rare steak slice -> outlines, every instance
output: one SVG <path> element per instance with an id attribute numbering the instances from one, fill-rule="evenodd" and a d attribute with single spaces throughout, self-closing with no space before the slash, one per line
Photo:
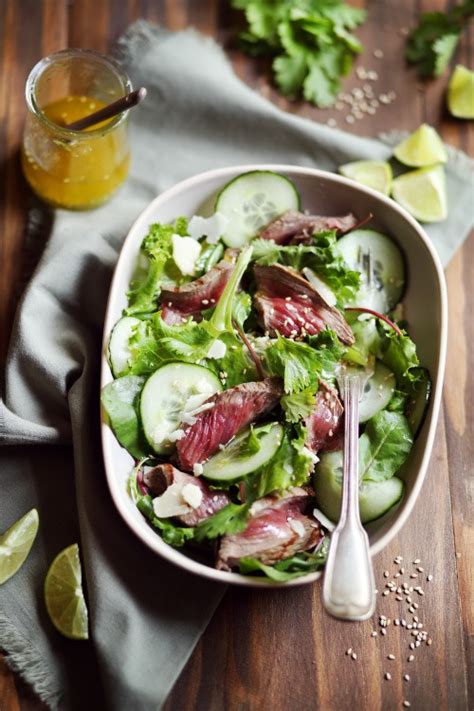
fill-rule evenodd
<path id="1" fill-rule="evenodd" d="M 305 419 L 305 423 L 308 434 L 306 442 L 306 446 L 316 455 L 318 451 L 336 448 L 340 445 L 341 441 L 343 425 L 343 406 L 338 396 L 337 391 L 321 381 L 319 387 L 311 414 Z"/>
<path id="2" fill-rule="evenodd" d="M 206 483 L 197 477 L 182 472 L 170 464 L 160 464 L 143 474 L 143 481 L 153 498 L 167 496 L 161 500 L 165 514 L 167 506 L 169 515 L 178 520 L 184 525 L 192 527 L 209 517 L 229 504 L 230 500 L 225 492 L 216 490 L 210 490 Z M 173 515 L 173 511 L 181 512 Z"/>
<path id="3" fill-rule="evenodd" d="M 218 449 L 220 445 L 224 445 L 232 439 L 236 434 L 258 418 L 273 409 L 279 401 L 283 393 L 282 384 L 280 378 L 266 378 L 261 381 L 245 383 L 214 395 L 203 404 L 210 406 L 192 418 L 193 422 L 180 425 L 185 434 L 177 443 L 177 453 L 179 465 L 186 471 L 192 471 L 195 464 L 203 462 Z"/>
<path id="4" fill-rule="evenodd" d="M 257 501 L 252 505 L 250 518 L 244 532 L 223 537 L 219 548 L 216 567 L 225 570 L 229 570 L 238 565 L 241 559 L 247 557 L 254 558 L 265 564 L 270 565 L 298 553 L 315 547 L 322 539 L 323 533 L 317 520 L 305 513 L 311 510 L 312 497 L 309 492 L 302 488 L 295 487 L 286 491 L 283 496 L 269 496 Z"/>
<path id="5" fill-rule="evenodd" d="M 296 334 L 290 335 L 298 336 L 321 331 L 326 327 L 332 328 L 342 342 L 351 345 L 354 341 L 354 337 L 349 326 L 340 312 L 334 307 L 329 305 L 314 287 L 294 269 L 277 264 L 267 266 L 257 265 L 253 268 L 257 285 L 256 306 L 259 312 L 264 330 L 273 335 L 278 331 L 282 321 L 293 315 L 290 331 L 298 330 Z M 259 302 L 261 295 L 270 299 L 276 299 L 273 310 L 269 301 Z M 306 327 L 305 323 L 312 324 L 310 332 Z M 288 302 L 286 308 L 282 305 L 281 300 Z"/>
<path id="6" fill-rule="evenodd" d="M 200 315 L 202 310 L 212 307 L 220 297 L 235 267 L 234 253 L 228 258 L 224 258 L 208 272 L 201 277 L 180 287 L 163 289 L 160 296 L 160 302 L 162 306 L 162 318 L 170 325 L 177 323 L 190 316 Z"/>
<path id="7" fill-rule="evenodd" d="M 341 233 L 347 232 L 357 224 L 357 218 L 351 213 L 346 215 L 337 217 L 310 215 L 293 210 L 289 210 L 266 226 L 259 234 L 260 239 L 272 240 L 281 245 L 287 244 L 293 241 L 306 241 L 315 233 L 326 230 L 336 230 Z"/>

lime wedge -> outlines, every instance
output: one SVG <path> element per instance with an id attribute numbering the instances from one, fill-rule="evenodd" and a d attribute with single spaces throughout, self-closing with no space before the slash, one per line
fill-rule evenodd
<path id="1" fill-rule="evenodd" d="M 36 509 L 32 509 L 9 528 L 0 538 L 0 584 L 4 583 L 18 571 L 26 559 L 34 542 L 38 530 L 39 522 L 39 517 Z"/>
<path id="2" fill-rule="evenodd" d="M 59 553 L 51 565 L 46 576 L 44 592 L 47 610 L 52 622 L 59 632 L 70 639 L 88 639 L 88 613 L 82 588 L 82 576 L 78 544 L 73 544 Z"/>
<path id="3" fill-rule="evenodd" d="M 436 222 L 444 220 L 447 216 L 447 200 L 444 169 L 439 165 L 433 167 L 420 169 L 408 172 L 395 179 L 392 184 L 392 197 L 417 219 L 423 222 Z"/>
<path id="4" fill-rule="evenodd" d="M 400 163 L 413 167 L 422 167 L 431 166 L 438 163 L 443 163 L 447 161 L 447 154 L 446 149 L 441 139 L 435 129 L 426 124 L 422 124 L 419 128 L 395 147 L 394 151 L 394 155 Z"/>
<path id="5" fill-rule="evenodd" d="M 392 170 L 390 164 L 384 161 L 366 160 L 360 160 L 340 166 L 339 171 L 342 175 L 364 185 L 380 192 L 385 195 L 389 195 L 392 181 Z"/>
<path id="6" fill-rule="evenodd" d="M 461 65 L 457 65 L 449 81 L 447 101 L 449 110 L 452 115 L 458 118 L 470 119 L 474 119 L 474 72 Z"/>

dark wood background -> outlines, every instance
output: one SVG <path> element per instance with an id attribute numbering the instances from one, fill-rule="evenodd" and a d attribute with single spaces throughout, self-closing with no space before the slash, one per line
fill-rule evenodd
<path id="1" fill-rule="evenodd" d="M 399 536 L 375 560 L 376 575 L 382 592 L 385 569 L 395 572 L 393 557 L 402 554 L 411 573 L 413 560 L 420 557 L 424 570 L 416 581 L 427 591 L 424 597 L 416 596 L 418 615 L 434 642 L 415 650 L 415 661 L 407 663 L 409 632 L 391 624 L 385 637 L 370 638 L 377 620 L 350 626 L 328 618 L 322 610 L 319 584 L 283 592 L 229 590 L 171 694 L 165 711 L 206 710 L 305 710 L 398 709 L 406 699 L 416 711 L 446 710 L 459 711 L 474 707 L 474 678 L 468 664 L 474 626 L 472 563 L 473 537 L 472 467 L 474 448 L 471 402 L 474 395 L 472 344 L 474 340 L 473 299 L 474 265 L 474 240 L 472 236 L 447 267 L 450 333 L 444 400 L 427 480 L 411 518 Z M 346 130 L 372 136 L 383 130 L 416 128 L 423 120 L 436 126 L 445 140 L 474 156 L 473 122 L 457 121 L 447 115 L 444 98 L 447 78 L 421 84 L 402 60 L 406 29 L 413 25 L 420 11 L 447 9 L 453 3 L 440 0 L 374 0 L 351 2 L 369 9 L 369 19 L 358 33 L 366 49 L 358 64 L 378 71 L 377 91 L 395 90 L 398 99 L 389 107 L 350 126 L 340 120 L 340 111 L 322 111 L 302 102 L 289 103 L 272 89 L 267 63 L 249 59 L 232 47 L 231 38 L 240 20 L 223 0 L 0 0 L 0 357 L 5 357 L 15 305 L 34 264 L 23 239 L 30 196 L 20 172 L 17 154 L 25 111 L 24 84 L 30 69 L 40 57 L 66 47 L 87 47 L 106 52 L 131 21 L 142 16 L 176 30 L 191 25 L 224 43 L 238 75 L 280 107 L 321 122 L 335 116 Z M 18 679 L 13 677 L 0 656 L 0 711 L 38 711 L 44 707 Z M 473 27 L 464 37 L 456 60 L 472 68 L 474 47 Z M 405 616 L 406 608 L 392 596 L 379 598 L 378 614 Z M 361 85 L 354 72 L 344 86 Z M 384 60 L 373 58 L 374 48 L 383 48 Z M 349 646 L 357 652 L 357 661 L 344 654 Z M 432 583 L 425 582 L 428 571 L 434 575 Z M 397 658 L 391 662 L 386 656 L 392 652 Z M 411 678 L 408 682 L 401 677 L 408 672 Z M 393 679 L 383 679 L 388 670 Z"/>

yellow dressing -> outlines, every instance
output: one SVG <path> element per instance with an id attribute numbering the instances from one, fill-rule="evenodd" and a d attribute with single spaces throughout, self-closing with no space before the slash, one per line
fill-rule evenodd
<path id="1" fill-rule="evenodd" d="M 54 125 L 49 124 L 43 119 L 33 116 L 28 116 L 22 153 L 22 166 L 26 179 L 37 194 L 52 205 L 74 209 L 84 209 L 96 206 L 105 201 L 126 178 L 130 160 L 126 121 L 113 125 L 117 118 L 108 120 L 83 131 L 66 132 L 60 128 L 104 107 L 105 103 L 95 98 L 72 95 L 42 107 L 42 112 Z"/>

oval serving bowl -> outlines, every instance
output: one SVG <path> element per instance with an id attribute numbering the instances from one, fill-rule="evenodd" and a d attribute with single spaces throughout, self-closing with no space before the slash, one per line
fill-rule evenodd
<path id="1" fill-rule="evenodd" d="M 158 196 L 141 214 L 133 225 L 123 245 L 111 285 L 105 320 L 101 380 L 102 387 L 113 379 L 106 357 L 108 339 L 112 328 L 126 305 L 126 292 L 135 267 L 140 245 L 153 222 L 172 222 L 177 216 L 210 215 L 216 194 L 233 177 L 250 170 L 270 170 L 282 173 L 294 181 L 301 195 L 303 207 L 316 214 L 337 215 L 353 211 L 360 219 L 371 212 L 374 217 L 369 227 L 388 233 L 399 245 L 405 255 L 407 270 L 407 286 L 403 301 L 411 335 L 416 343 L 421 363 L 429 369 L 433 383 L 432 395 L 426 418 L 408 459 L 399 475 L 406 483 L 405 495 L 397 508 L 367 526 L 372 556 L 381 551 L 403 526 L 412 510 L 423 483 L 431 453 L 440 404 L 444 371 L 447 333 L 447 301 L 444 275 L 437 255 L 422 228 L 406 211 L 389 198 L 337 175 L 314 169 L 274 164 L 270 165 L 246 165 L 208 171 L 183 181 Z M 149 525 L 130 499 L 125 485 L 133 464 L 131 456 L 120 446 L 102 413 L 101 430 L 105 469 L 111 495 L 118 510 L 131 529 L 147 546 L 167 560 L 188 571 L 218 582 L 257 587 L 292 586 L 314 582 L 323 572 L 312 573 L 284 583 L 214 569 L 189 553 L 169 546 Z"/>

